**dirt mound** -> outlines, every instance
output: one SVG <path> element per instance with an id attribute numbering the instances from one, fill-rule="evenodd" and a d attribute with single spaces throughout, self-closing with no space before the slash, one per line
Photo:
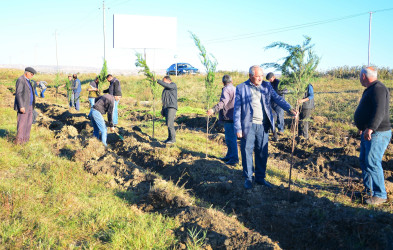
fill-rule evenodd
<path id="1" fill-rule="evenodd" d="M 199 130 L 206 131 L 206 124 L 207 120 L 206 116 L 194 115 L 192 114 L 188 115 L 182 114 L 184 115 L 181 115 L 175 119 L 176 123 L 182 128 L 185 127 L 189 129 L 195 129 Z M 224 129 L 223 124 L 219 123 L 217 117 L 211 117 L 209 120 L 209 133 L 223 133 Z"/>
<path id="2" fill-rule="evenodd" d="M 105 147 L 101 141 L 100 141 L 96 138 L 89 138 L 81 143 L 83 148 L 77 150 L 74 156 L 74 160 L 76 161 L 80 161 L 85 162 L 89 159 L 96 160 L 103 156 L 105 153 Z M 76 132 L 77 132 L 75 128 L 74 128 Z"/>
<path id="3" fill-rule="evenodd" d="M 71 126 L 64 126 L 56 136 L 56 139 L 72 139 L 78 136 L 78 131 L 75 127 Z"/>

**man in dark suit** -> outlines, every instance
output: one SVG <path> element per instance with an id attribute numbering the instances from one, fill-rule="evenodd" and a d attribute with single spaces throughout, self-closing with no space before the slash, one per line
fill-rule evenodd
<path id="1" fill-rule="evenodd" d="M 271 104 L 272 101 L 294 116 L 297 115 L 296 111 L 292 110 L 290 104 L 288 103 L 274 91 L 270 83 L 263 81 L 263 70 L 259 66 L 255 65 L 249 68 L 249 80 L 237 86 L 236 89 L 234 111 L 234 126 L 238 138 L 241 138 L 241 150 L 243 170 L 243 175 L 245 178 L 244 189 L 252 189 L 253 174 L 254 170 L 253 163 L 253 151 L 255 155 L 255 183 L 261 185 L 271 187 L 271 184 L 265 180 L 265 176 L 268 153 L 268 135 L 269 129 L 275 130 Z"/>
<path id="2" fill-rule="evenodd" d="M 29 141 L 30 137 L 30 133 L 33 120 L 33 111 L 35 104 L 35 97 L 33 87 L 30 80 L 37 72 L 31 67 L 26 67 L 23 75 L 18 78 L 16 82 L 16 87 L 14 108 L 17 112 L 17 133 L 15 141 L 16 144 L 23 144 Z"/>

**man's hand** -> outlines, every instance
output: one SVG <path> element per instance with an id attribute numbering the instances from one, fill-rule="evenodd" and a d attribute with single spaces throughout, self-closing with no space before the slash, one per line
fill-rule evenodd
<path id="1" fill-rule="evenodd" d="M 25 108 L 23 107 L 21 108 L 20 109 L 20 113 L 24 114 L 25 112 Z"/>
<path id="2" fill-rule="evenodd" d="M 209 109 L 208 111 L 207 109 L 207 115 L 210 116 L 214 114 L 214 110 L 213 109 Z"/>
<path id="3" fill-rule="evenodd" d="M 114 127 L 110 127 L 110 131 L 113 132 L 115 132 L 115 128 Z"/>
<path id="4" fill-rule="evenodd" d="M 372 131 L 374 130 L 370 129 L 367 128 L 364 132 L 364 138 L 365 140 L 370 141 L 371 139 L 371 134 L 374 132 Z"/>
<path id="5" fill-rule="evenodd" d="M 242 134 L 242 132 L 237 132 L 237 138 L 239 138 L 239 139 L 243 137 Z"/>
<path id="6" fill-rule="evenodd" d="M 300 113 L 295 110 L 296 109 L 291 109 L 293 110 L 290 110 L 290 112 L 297 120 L 298 118 L 299 114 Z"/>

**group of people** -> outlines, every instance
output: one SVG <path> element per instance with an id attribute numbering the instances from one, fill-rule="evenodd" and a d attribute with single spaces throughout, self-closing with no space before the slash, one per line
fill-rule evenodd
<path id="1" fill-rule="evenodd" d="M 110 73 L 106 77 L 107 81 L 110 83 L 109 88 L 103 91 L 105 94 L 100 97 L 99 84 L 99 78 L 97 77 L 91 82 L 88 88 L 89 96 L 89 101 L 91 109 L 88 117 L 90 117 L 93 128 L 93 135 L 103 142 L 105 147 L 107 147 L 107 129 L 103 115 L 107 114 L 110 131 L 114 132 L 116 127 L 118 123 L 118 106 L 120 99 L 122 96 L 120 81 L 114 77 Z"/>
<path id="2" fill-rule="evenodd" d="M 223 86 L 220 101 L 211 109 L 207 110 L 208 116 L 219 112 L 219 120 L 224 123 L 226 144 L 228 149 L 225 157 L 221 158 L 227 164 L 233 165 L 239 162 L 237 143 L 237 139 L 240 139 L 240 150 L 241 154 L 245 189 L 251 189 L 254 184 L 272 187 L 266 179 L 266 167 L 268 156 L 268 139 L 270 130 L 275 134 L 275 120 L 277 123 L 278 133 L 282 133 L 284 129 L 283 110 L 287 111 L 291 116 L 298 117 L 302 120 L 299 130 L 300 134 L 308 138 L 308 119 L 314 106 L 314 95 L 313 88 L 310 83 L 305 90 L 304 97 L 297 102 L 302 105 L 300 112 L 294 110 L 284 97 L 287 91 L 278 89 L 279 80 L 270 72 L 266 77 L 267 81 L 263 81 L 264 73 L 260 66 L 255 65 L 249 68 L 249 79 L 235 87 L 230 75 L 224 75 L 222 80 Z M 390 97 L 389 90 L 377 78 L 377 70 L 372 67 L 364 67 L 360 73 L 360 83 L 366 88 L 354 115 L 355 124 L 361 133 L 360 162 L 365 190 L 371 197 L 366 200 L 366 204 L 377 205 L 385 202 L 387 197 L 382 166 L 382 157 L 391 139 L 390 111 L 389 106 Z M 107 113 L 110 130 L 114 132 L 117 121 L 117 106 L 122 95 L 119 81 L 110 74 L 106 77 L 111 86 L 99 97 L 98 78 L 91 82 L 88 89 L 91 108 L 89 116 L 91 120 L 94 130 L 93 134 L 106 146 L 107 132 L 103 115 Z M 32 115 L 35 103 L 35 99 L 31 78 L 37 73 L 33 68 L 27 67 L 24 73 L 16 82 L 15 104 L 14 108 L 18 113 L 16 143 L 21 144 L 25 143 L 29 140 L 32 121 Z M 168 75 L 156 82 L 164 87 L 162 94 L 162 114 L 165 118 L 168 129 L 168 137 L 164 142 L 168 144 L 175 143 L 176 139 L 174 121 L 177 109 L 177 86 Z M 73 100 L 79 101 L 80 87 L 80 82 L 74 74 L 72 85 Z"/>
<path id="3" fill-rule="evenodd" d="M 290 104 L 285 101 L 284 96 L 288 91 L 278 89 L 279 81 L 271 71 L 266 77 L 267 82 L 263 80 L 263 69 L 256 65 L 249 68 L 249 79 L 235 88 L 230 75 L 224 75 L 222 81 L 224 85 L 219 103 L 207 111 L 208 116 L 219 112 L 219 120 L 224 123 L 226 144 L 228 149 L 225 157 L 221 158 L 227 164 L 233 165 L 239 162 L 236 138 L 240 139 L 240 150 L 242 158 L 243 173 L 244 179 L 244 189 L 251 189 L 254 184 L 271 187 L 270 183 L 266 181 L 266 168 L 268 153 L 268 134 L 271 129 L 276 140 L 278 136 L 277 133 L 283 133 L 284 127 L 283 110 L 287 111 L 292 116 L 299 116 L 300 121 L 298 135 L 308 138 L 309 119 L 314 108 L 314 92 L 312 84 L 308 84 L 302 98 L 297 101 L 301 106 L 299 112 L 291 108 Z M 365 188 L 364 192 L 370 196 L 365 203 L 372 205 L 378 205 L 387 201 L 387 195 L 384 183 L 384 177 L 382 165 L 382 158 L 391 139 L 390 108 L 389 110 L 390 97 L 389 90 L 377 78 L 377 70 L 372 67 L 363 67 L 360 73 L 360 83 L 366 88 L 354 115 L 355 124 L 361 133 L 361 142 L 359 159 Z M 277 123 L 278 132 L 276 133 L 275 119 Z"/>

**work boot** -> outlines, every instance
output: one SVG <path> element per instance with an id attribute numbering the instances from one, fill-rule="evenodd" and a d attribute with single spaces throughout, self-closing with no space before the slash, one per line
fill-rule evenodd
<path id="1" fill-rule="evenodd" d="M 259 185 L 263 185 L 269 188 L 272 188 L 272 184 L 267 181 L 265 179 L 261 181 L 257 181 L 256 179 L 255 183 Z"/>
<path id="2" fill-rule="evenodd" d="M 246 190 L 253 188 L 252 187 L 252 182 L 249 180 L 245 180 L 244 187 Z"/>
<path id="3" fill-rule="evenodd" d="M 370 198 L 365 201 L 368 205 L 379 205 L 384 203 L 388 200 L 386 199 L 375 196 L 374 196 Z"/>

